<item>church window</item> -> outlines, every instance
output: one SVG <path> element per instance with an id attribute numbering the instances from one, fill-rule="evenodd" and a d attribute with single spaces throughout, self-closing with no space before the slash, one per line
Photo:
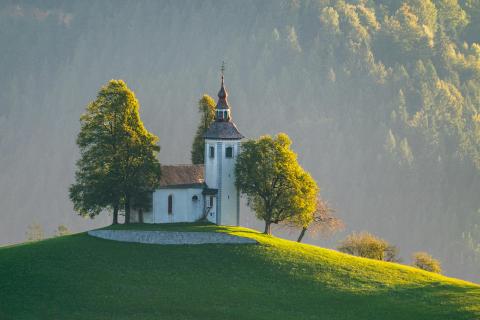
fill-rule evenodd
<path id="1" fill-rule="evenodd" d="M 194 202 L 198 201 L 198 196 L 197 195 L 193 195 L 192 197 L 192 201 L 194 201 Z"/>
<path id="2" fill-rule="evenodd" d="M 226 158 L 232 158 L 233 156 L 233 148 L 231 147 L 227 147 L 226 150 Z"/>
<path id="3" fill-rule="evenodd" d="M 210 146 L 209 149 L 209 156 L 210 158 L 214 158 L 215 152 L 215 150 L 213 146 Z"/>
<path id="4" fill-rule="evenodd" d="M 173 214 L 173 195 L 169 195 L 168 198 L 168 205 L 167 203 L 168 209 L 168 213 L 169 215 Z"/>
<path id="5" fill-rule="evenodd" d="M 228 112 L 226 111 L 224 111 L 224 119 L 228 120 Z"/>
<path id="6" fill-rule="evenodd" d="M 213 206 L 213 202 L 214 198 L 215 197 L 211 196 L 209 198 L 209 207 L 212 208 Z"/>

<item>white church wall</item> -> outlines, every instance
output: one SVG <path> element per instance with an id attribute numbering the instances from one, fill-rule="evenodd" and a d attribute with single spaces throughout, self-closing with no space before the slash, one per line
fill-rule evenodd
<path id="1" fill-rule="evenodd" d="M 223 225 L 239 225 L 238 216 L 239 212 L 238 211 L 238 196 L 237 189 L 235 185 L 235 176 L 234 171 L 236 159 L 239 151 L 239 141 L 225 141 L 222 145 L 222 150 L 221 154 L 222 158 L 221 172 L 222 170 L 221 179 L 221 184 L 222 188 L 221 195 L 221 206 L 220 219 L 219 223 Z M 229 146 L 233 148 L 233 158 L 226 158 L 226 150 Z"/>
<path id="2" fill-rule="evenodd" d="M 218 155 L 217 146 L 218 140 L 212 140 L 206 139 L 205 142 L 205 182 L 209 188 L 218 188 L 218 163 L 217 159 Z M 215 151 L 214 157 L 210 157 L 210 147 L 213 147 Z"/>
<path id="3" fill-rule="evenodd" d="M 237 140 L 216 140 L 206 139 L 205 146 L 205 181 L 208 187 L 219 189 L 218 198 L 218 202 L 220 206 L 217 210 L 217 219 L 211 222 L 224 225 L 239 225 L 239 210 L 238 206 L 239 202 L 237 190 L 235 183 L 234 169 L 237 156 L 240 150 L 240 142 Z M 226 148 L 233 147 L 233 158 L 226 158 Z M 210 157 L 210 147 L 215 147 L 215 154 L 213 158 Z"/>
<path id="4" fill-rule="evenodd" d="M 153 195 L 153 223 L 191 222 L 195 221 L 202 217 L 203 209 L 203 203 L 202 188 L 183 188 L 157 189 Z M 168 214 L 168 198 L 170 194 L 172 197 L 172 214 Z M 193 200 L 194 196 L 196 196 L 197 200 Z"/>

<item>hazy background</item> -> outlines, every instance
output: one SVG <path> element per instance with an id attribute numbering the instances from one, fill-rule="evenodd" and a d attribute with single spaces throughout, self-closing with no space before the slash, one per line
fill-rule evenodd
<path id="1" fill-rule="evenodd" d="M 424 36 L 401 34 L 406 15 L 399 11 L 403 1 L 350 1 L 348 5 L 333 1 L 83 1 L 1 1 L 0 10 L 0 245 L 24 241 L 27 226 L 33 222 L 41 224 L 49 236 L 62 223 L 75 232 L 110 223 L 111 217 L 101 216 L 92 221 L 77 217 L 68 198 L 68 187 L 73 181 L 74 166 L 78 153 L 75 141 L 79 128 L 79 117 L 102 85 L 111 79 L 124 79 L 136 95 L 141 105 L 141 116 L 147 128 L 160 137 L 160 160 L 162 164 L 189 163 L 191 142 L 199 119 L 196 101 L 206 92 L 215 98 L 219 87 L 219 68 L 222 61 L 226 62 L 226 80 L 234 120 L 242 133 L 248 137 L 285 132 L 292 138 L 301 163 L 316 179 L 323 195 L 336 209 L 348 229 L 330 241 L 306 237 L 308 242 L 333 246 L 349 232 L 367 230 L 399 246 L 401 255 L 408 264 L 413 251 L 426 250 L 442 261 L 446 274 L 478 282 L 480 258 L 480 186 L 479 171 L 475 166 L 475 124 L 470 120 L 479 108 L 479 73 L 474 61 L 480 61 L 480 49 L 474 48 L 476 29 L 473 10 L 468 24 L 440 33 L 440 26 L 448 24 L 439 12 L 435 21 L 424 21 L 424 27 L 411 30 Z M 451 43 L 455 54 L 471 55 L 474 63 L 457 71 L 458 64 L 448 62 L 440 53 L 451 50 Z M 420 18 L 428 16 L 419 1 L 406 1 Z M 460 148 L 464 131 L 473 147 Z M 254 225 L 254 218 L 243 216 L 243 224 Z M 451 119 L 464 124 L 461 132 Z M 459 1 L 465 11 L 469 1 Z"/>

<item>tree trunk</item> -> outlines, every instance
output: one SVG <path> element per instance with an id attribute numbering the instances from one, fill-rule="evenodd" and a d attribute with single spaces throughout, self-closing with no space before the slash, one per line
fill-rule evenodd
<path id="1" fill-rule="evenodd" d="M 118 211 L 119 209 L 117 204 L 115 207 L 114 205 L 113 212 L 113 219 L 112 224 L 114 225 L 118 224 Z"/>
<path id="2" fill-rule="evenodd" d="M 265 223 L 265 227 L 264 234 L 272 235 L 271 234 L 271 222 L 267 221 L 269 222 L 266 221 Z"/>
<path id="3" fill-rule="evenodd" d="M 298 243 L 299 241 L 299 244 L 302 240 L 307 230 L 307 228 L 305 227 L 303 227 L 301 232 L 297 240 Z"/>
<path id="4" fill-rule="evenodd" d="M 143 209 L 139 209 L 138 211 L 139 219 L 139 223 L 143 223 L 144 222 L 143 215 Z"/>
<path id="5" fill-rule="evenodd" d="M 130 222 L 130 200 L 129 196 L 126 196 L 125 199 L 125 224 L 129 224 Z"/>

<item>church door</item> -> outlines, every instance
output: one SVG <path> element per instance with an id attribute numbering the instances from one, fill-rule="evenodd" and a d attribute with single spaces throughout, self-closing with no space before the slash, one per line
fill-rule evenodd
<path id="1" fill-rule="evenodd" d="M 173 222 L 173 195 L 169 195 L 168 198 L 167 204 L 168 220 L 169 222 Z"/>

